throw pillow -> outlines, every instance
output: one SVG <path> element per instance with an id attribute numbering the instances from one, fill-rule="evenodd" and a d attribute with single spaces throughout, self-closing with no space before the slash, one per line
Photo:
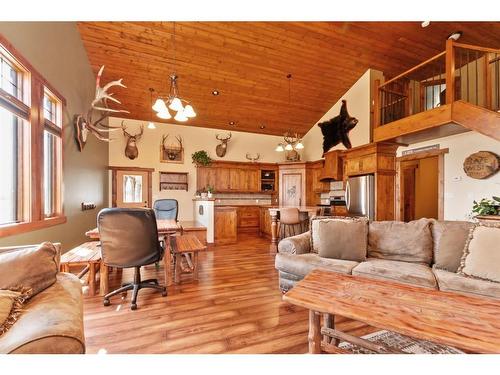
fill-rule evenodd
<path id="1" fill-rule="evenodd" d="M 313 216 L 310 221 L 311 243 L 311 253 L 318 253 L 319 249 L 319 242 L 318 227 L 320 222 L 329 221 L 342 221 L 349 222 L 354 220 L 358 220 L 361 218 L 355 217 L 331 216 Z"/>
<path id="2" fill-rule="evenodd" d="M 31 289 L 21 288 L 17 288 L 12 290 L 6 289 L 0 289 L 0 336 L 2 336 L 17 320 L 22 311 L 22 307 L 26 300 L 30 297 L 31 293 Z"/>
<path id="3" fill-rule="evenodd" d="M 464 251 L 465 244 L 469 235 L 469 231 L 474 225 L 474 223 L 462 221 L 439 221 L 433 220 L 431 226 L 434 244 L 434 267 L 440 269 L 455 273 L 456 273 L 459 267 Z"/>
<path id="4" fill-rule="evenodd" d="M 366 260 L 368 227 L 368 220 L 362 219 L 360 220 L 351 220 L 347 221 L 343 220 L 323 220 L 318 223 L 318 234 L 319 240 L 318 253 L 320 257 L 338 259 L 361 262 Z"/>
<path id="5" fill-rule="evenodd" d="M 418 220 L 409 222 L 383 221 L 378 221 L 370 222 L 368 232 L 368 257 L 417 263 L 425 263 L 430 265 L 433 257 L 433 246 L 432 237 L 430 229 L 430 220 L 424 218 Z"/>
<path id="6" fill-rule="evenodd" d="M 9 289 L 21 285 L 31 288 L 34 296 L 55 283 L 58 270 L 58 250 L 51 242 L 45 242 L 37 246 L 27 248 L 23 247 L 7 251 L 0 252 L 0 289 Z"/>
<path id="7" fill-rule="evenodd" d="M 500 282 L 500 223 L 481 223 L 471 229 L 465 248 L 458 273 L 467 276 L 495 282 Z"/>

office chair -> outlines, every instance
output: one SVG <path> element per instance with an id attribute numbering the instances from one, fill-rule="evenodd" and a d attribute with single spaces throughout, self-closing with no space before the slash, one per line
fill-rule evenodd
<path id="1" fill-rule="evenodd" d="M 105 295 L 103 302 L 105 307 L 110 304 L 110 297 L 133 290 L 131 305 L 131 310 L 136 310 L 138 291 L 143 288 L 151 288 L 161 291 L 163 296 L 167 295 L 166 287 L 159 285 L 157 279 L 141 280 L 140 267 L 158 262 L 162 259 L 164 251 L 158 239 L 157 225 L 153 209 L 133 208 L 105 208 L 99 212 L 97 221 L 101 244 L 102 260 L 106 266 L 121 268 L 135 268 L 133 282 L 124 284 L 119 288 Z"/>
<path id="2" fill-rule="evenodd" d="M 155 212 L 156 218 L 160 220 L 173 219 L 177 221 L 178 217 L 178 201 L 175 199 L 159 199 L 154 202 L 153 207 Z"/>

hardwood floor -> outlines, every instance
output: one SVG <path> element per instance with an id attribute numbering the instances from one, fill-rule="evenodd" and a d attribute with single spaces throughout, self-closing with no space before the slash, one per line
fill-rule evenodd
<path id="1" fill-rule="evenodd" d="M 130 292 L 124 301 L 119 296 L 111 299 L 111 306 L 102 306 L 102 297 L 84 297 L 84 318 L 87 353 L 303 353 L 307 352 L 308 311 L 282 302 L 282 294 L 278 287 L 278 274 L 274 267 L 274 255 L 269 253 L 269 240 L 250 235 L 240 235 L 238 244 L 213 247 L 211 251 L 200 254 L 199 265 L 199 282 L 192 282 L 186 274 L 181 285 L 168 287 L 168 297 L 161 297 L 160 293 L 147 289 L 139 291 L 138 310 L 130 311 Z M 362 323 L 339 319 L 339 328 L 355 335 L 363 335 L 371 329 Z M 116 271 L 110 274 L 110 288 L 114 289 L 123 281 L 132 279 L 132 270 L 123 270 L 123 277 Z M 159 278 L 160 284 L 164 282 L 162 269 L 157 270 L 153 265 L 142 270 L 143 278 Z"/>

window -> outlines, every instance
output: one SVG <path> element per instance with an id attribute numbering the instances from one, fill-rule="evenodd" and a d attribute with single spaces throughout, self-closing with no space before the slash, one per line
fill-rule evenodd
<path id="1" fill-rule="evenodd" d="M 23 232 L 61 223 L 65 221 L 62 208 L 62 117 L 64 100 L 0 34 L 0 130 L 2 135 L 0 139 L 0 158 L 1 162 L 0 177 L 0 237 Z"/>

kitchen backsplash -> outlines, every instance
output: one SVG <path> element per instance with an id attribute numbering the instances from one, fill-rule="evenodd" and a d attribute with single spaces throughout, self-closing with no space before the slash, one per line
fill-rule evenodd
<path id="1" fill-rule="evenodd" d="M 235 193 L 219 193 L 214 195 L 215 201 L 215 205 L 270 205 L 277 202 L 271 202 L 271 195 L 267 194 L 247 194 L 243 193 L 239 194 Z"/>

